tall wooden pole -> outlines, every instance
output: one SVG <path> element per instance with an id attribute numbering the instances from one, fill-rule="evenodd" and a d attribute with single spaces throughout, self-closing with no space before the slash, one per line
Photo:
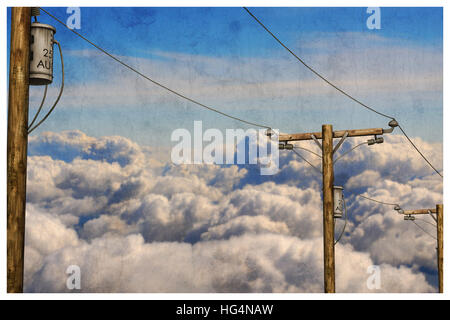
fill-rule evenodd
<path id="1" fill-rule="evenodd" d="M 359 137 L 366 136 L 379 136 L 387 133 L 391 133 L 397 125 L 389 122 L 390 129 L 377 128 L 367 129 L 358 129 L 334 131 L 332 125 L 322 125 L 322 132 L 306 133 L 296 133 L 280 134 L 279 141 L 285 143 L 293 141 L 316 140 L 322 140 L 322 157 L 323 179 L 323 231 L 324 253 L 324 285 L 325 293 L 335 293 L 335 261 L 334 228 L 334 209 L 333 190 L 334 180 L 333 157 L 333 138 Z M 425 212 L 428 214 L 428 210 Z"/>
<path id="2" fill-rule="evenodd" d="M 324 255 L 324 285 L 325 293 L 335 293 L 335 261 L 334 238 L 333 189 L 334 180 L 333 163 L 333 132 L 332 125 L 322 125 L 322 135 L 323 177 L 323 233 Z"/>
<path id="3" fill-rule="evenodd" d="M 438 246 L 437 250 L 438 268 L 439 288 L 439 292 L 443 294 L 443 205 L 439 203 L 436 207 L 437 217 L 437 238 Z"/>
<path id="4" fill-rule="evenodd" d="M 26 190 L 27 156 L 27 134 L 29 89 L 29 69 L 31 8 L 19 7 L 12 7 L 11 12 L 11 33 L 10 56 L 9 91 L 8 116 L 7 151 L 7 293 L 19 293 L 23 291 L 24 247 Z"/>

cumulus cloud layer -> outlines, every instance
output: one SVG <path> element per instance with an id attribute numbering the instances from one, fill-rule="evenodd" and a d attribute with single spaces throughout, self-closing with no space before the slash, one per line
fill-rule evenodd
<path id="1" fill-rule="evenodd" d="M 273 176 L 260 176 L 258 167 L 250 165 L 187 165 L 177 166 L 159 161 L 157 153 L 150 148 L 142 147 L 123 137 L 89 137 L 78 130 L 58 133 L 47 132 L 30 138 L 28 174 L 25 289 L 30 292 L 66 292 L 66 267 L 77 264 L 81 268 L 82 290 L 86 292 L 321 292 L 323 288 L 322 271 L 322 223 L 320 177 L 304 161 L 287 151 L 280 153 L 280 172 Z M 442 201 L 442 183 L 404 141 L 402 136 L 386 136 L 385 144 L 361 148 L 336 164 L 336 182 L 345 187 L 349 219 L 347 231 L 336 248 L 337 291 L 342 292 L 373 292 L 366 286 L 369 266 L 380 265 L 382 287 L 374 292 L 432 292 L 436 290 L 434 240 L 396 214 L 391 207 L 377 204 L 355 196 L 361 194 L 387 202 L 398 203 L 405 208 L 430 207 Z M 442 159 L 442 147 L 415 139 L 422 150 L 434 159 Z M 317 164 L 321 163 L 311 155 L 304 155 Z M 349 148 L 360 141 L 356 139 L 344 147 Z M 336 229 L 342 228 L 342 221 L 337 221 Z M 434 228 L 423 224 L 432 233 Z"/>

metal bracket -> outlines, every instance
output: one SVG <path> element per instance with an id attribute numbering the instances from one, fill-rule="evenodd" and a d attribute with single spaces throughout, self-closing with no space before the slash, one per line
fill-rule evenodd
<path id="1" fill-rule="evenodd" d="M 337 144 L 334 148 L 333 150 L 333 154 L 338 150 L 343 143 L 344 141 L 347 137 L 349 133 L 348 132 L 347 130 L 345 133 Z"/>
<path id="2" fill-rule="evenodd" d="M 430 210 L 428 210 L 428 213 L 433 219 L 436 223 L 438 222 L 436 217 L 434 216 Z"/>
<path id="3" fill-rule="evenodd" d="M 320 150 L 322 150 L 322 145 L 315 136 L 314 134 L 311 134 L 311 137 L 318 146 L 319 146 Z"/>
<path id="4" fill-rule="evenodd" d="M 383 129 L 383 134 L 386 133 L 392 133 L 395 127 L 398 127 L 398 122 L 394 119 L 390 121 L 388 125 L 391 127 L 388 129 Z"/>

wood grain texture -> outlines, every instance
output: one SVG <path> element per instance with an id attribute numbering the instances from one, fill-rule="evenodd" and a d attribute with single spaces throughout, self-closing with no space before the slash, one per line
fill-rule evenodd
<path id="1" fill-rule="evenodd" d="M 27 161 L 27 133 L 29 90 L 29 57 L 30 53 L 29 42 L 30 36 L 31 8 L 13 7 L 11 11 L 11 33 L 8 116 L 7 151 L 7 293 L 14 293 L 23 292 L 24 243 L 25 223 L 26 185 Z"/>
<path id="2" fill-rule="evenodd" d="M 343 137 L 346 132 L 348 132 L 348 137 L 372 136 L 377 135 L 383 135 L 383 128 L 373 128 L 371 129 L 364 129 L 346 130 L 342 130 L 333 132 L 333 138 L 339 138 Z M 322 139 L 322 132 L 315 132 L 311 133 L 304 133 L 284 134 L 280 134 L 279 139 L 280 142 L 285 141 L 293 141 L 312 140 L 311 135 L 314 135 L 318 139 Z"/>
<path id="3" fill-rule="evenodd" d="M 443 249 L 443 204 L 439 204 L 436 206 L 437 216 L 437 236 L 438 248 L 437 252 L 438 266 L 439 291 L 438 292 L 443 293 L 443 283 L 444 279 L 443 276 L 443 266 L 444 268 L 443 259 L 444 252 Z"/>
<path id="4" fill-rule="evenodd" d="M 322 152 L 323 157 L 322 161 L 323 167 L 323 227 L 324 261 L 324 285 L 325 293 L 335 293 L 335 265 L 334 230 L 333 197 L 333 185 L 334 181 L 333 162 L 333 133 L 331 125 L 322 125 Z"/>
<path id="5" fill-rule="evenodd" d="M 433 209 L 426 209 L 408 210 L 404 210 L 403 214 L 406 215 L 420 215 L 429 214 L 429 210 L 431 213 L 435 213 L 437 212 L 436 210 L 438 209 L 434 208 L 431 208 Z"/>

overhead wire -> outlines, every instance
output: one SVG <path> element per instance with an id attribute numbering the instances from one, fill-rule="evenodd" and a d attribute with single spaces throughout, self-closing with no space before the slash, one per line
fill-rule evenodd
<path id="1" fill-rule="evenodd" d="M 416 221 L 420 221 L 428 224 L 434 227 L 437 227 L 437 225 L 423 219 L 415 218 Z"/>
<path id="2" fill-rule="evenodd" d="M 214 108 L 206 105 L 184 95 L 166 86 L 144 74 L 128 64 L 124 62 L 98 45 L 88 39 L 73 29 L 69 28 L 65 23 L 52 14 L 43 8 L 39 8 L 44 12 L 52 18 L 61 24 L 73 33 L 103 53 L 122 65 L 140 76 L 156 85 L 165 90 L 170 92 L 175 95 L 192 103 L 214 112 L 234 120 L 244 123 L 248 125 L 254 126 L 262 128 L 271 129 L 269 126 L 245 120 L 228 114 Z"/>
<path id="3" fill-rule="evenodd" d="M 398 126 L 399 128 L 410 143 L 414 148 L 421 156 L 429 165 L 437 174 L 443 178 L 443 176 L 430 162 L 423 154 L 418 148 L 412 141 L 401 126 L 399 124 Z"/>
<path id="4" fill-rule="evenodd" d="M 319 173 L 322 174 L 322 171 L 315 166 L 311 163 L 304 157 L 294 149 L 291 150 L 295 153 L 295 154 L 301 158 L 314 169 Z"/>
<path id="5" fill-rule="evenodd" d="M 45 88 L 43 97 L 40 105 L 36 113 L 31 122 L 28 126 L 28 128 L 32 127 L 32 126 L 36 120 L 40 112 L 41 111 L 45 101 L 47 93 L 48 87 L 48 85 L 45 85 Z"/>
<path id="6" fill-rule="evenodd" d="M 364 196 L 360 194 L 354 195 L 357 197 L 361 197 L 368 200 L 381 204 L 391 206 L 397 206 L 400 204 L 396 203 L 389 203 L 378 200 Z"/>
<path id="7" fill-rule="evenodd" d="M 319 154 L 313 151 L 303 147 L 297 146 L 292 147 L 295 149 L 300 149 L 308 152 L 315 155 L 320 158 L 322 158 L 322 155 Z"/>
<path id="8" fill-rule="evenodd" d="M 359 144 L 355 146 L 349 150 L 342 154 L 334 160 L 334 163 L 338 162 L 337 161 L 345 156 L 357 148 L 363 145 L 368 144 L 368 142 L 366 141 L 364 142 Z"/>
<path id="9" fill-rule="evenodd" d="M 380 112 L 374 109 L 363 103 L 346 92 L 335 85 L 319 73 L 313 68 L 307 64 L 304 60 L 299 57 L 291 50 L 274 34 L 247 8 L 243 7 L 254 20 L 262 27 L 282 46 L 292 55 L 308 69 L 317 76 L 329 85 L 352 100 L 356 102 L 367 109 L 389 119 L 394 120 L 394 117 L 388 115 Z"/>
<path id="10" fill-rule="evenodd" d="M 291 50 L 273 33 L 247 8 L 243 7 L 250 16 L 268 33 L 284 48 L 301 63 L 314 74 L 339 92 L 360 105 L 365 108 L 379 115 L 392 120 L 395 120 L 395 118 L 391 116 L 376 110 L 352 96 L 345 91 L 334 84 L 322 75 L 309 65 L 302 59 L 298 56 Z M 441 173 L 437 170 L 412 141 L 405 132 L 399 125 L 399 127 L 403 134 L 414 148 L 421 156 L 439 176 L 443 177 Z"/>
<path id="11" fill-rule="evenodd" d="M 433 239 L 437 241 L 437 238 L 436 237 L 432 235 L 427 231 L 419 225 L 414 221 L 412 220 L 413 223 L 420 229 L 429 236 L 433 238 Z"/>

